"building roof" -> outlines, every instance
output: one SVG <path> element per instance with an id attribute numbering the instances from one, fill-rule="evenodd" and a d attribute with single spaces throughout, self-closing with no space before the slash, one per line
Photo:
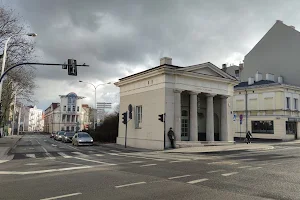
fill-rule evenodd
<path id="1" fill-rule="evenodd" d="M 89 107 L 88 104 L 82 104 L 82 107 L 84 107 L 88 108 Z"/>
<path id="2" fill-rule="evenodd" d="M 252 83 L 254 84 L 249 85 L 247 80 L 247 82 L 240 82 L 238 85 L 234 86 L 235 89 L 240 88 L 249 87 L 258 86 L 262 86 L 277 85 L 282 85 L 279 83 L 274 81 L 266 80 L 262 80 L 260 81 Z"/>

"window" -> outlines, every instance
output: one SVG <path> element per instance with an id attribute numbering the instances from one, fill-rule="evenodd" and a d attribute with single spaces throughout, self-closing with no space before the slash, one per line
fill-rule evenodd
<path id="1" fill-rule="evenodd" d="M 68 107 L 68 111 L 71 111 L 71 107 L 69 105 Z"/>
<path id="2" fill-rule="evenodd" d="M 290 109 L 290 97 L 286 97 L 286 108 L 289 109 Z"/>
<path id="3" fill-rule="evenodd" d="M 67 122 L 70 122 L 70 115 L 67 115 Z"/>
<path id="4" fill-rule="evenodd" d="M 238 77 L 239 77 L 239 70 L 235 70 L 235 76 Z"/>
<path id="5" fill-rule="evenodd" d="M 135 120 L 136 124 L 136 128 L 141 128 L 140 125 L 141 122 L 142 124 L 142 106 L 136 106 L 136 116 Z"/>
<path id="6" fill-rule="evenodd" d="M 286 125 L 286 134 L 291 134 L 295 135 L 297 133 L 297 129 L 296 126 L 297 128 L 297 123 L 295 122 L 288 122 L 287 120 Z"/>
<path id="7" fill-rule="evenodd" d="M 294 109 L 297 110 L 298 110 L 298 99 L 295 98 L 294 101 Z"/>
<path id="8" fill-rule="evenodd" d="M 63 111 L 66 111 L 66 106 L 64 106 L 63 109 Z"/>
<path id="9" fill-rule="evenodd" d="M 261 133 L 274 134 L 274 128 L 273 121 L 254 121 L 250 122 L 252 123 L 252 132 L 255 133 Z"/>
<path id="10" fill-rule="evenodd" d="M 75 108 L 77 107 L 73 106 L 73 111 L 75 111 Z"/>
<path id="11" fill-rule="evenodd" d="M 77 112 L 79 112 L 79 106 L 77 106 Z"/>

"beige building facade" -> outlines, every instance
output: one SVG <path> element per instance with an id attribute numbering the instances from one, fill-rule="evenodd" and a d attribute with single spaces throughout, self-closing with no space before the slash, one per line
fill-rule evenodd
<path id="1" fill-rule="evenodd" d="M 235 86 L 233 102 L 233 108 L 236 119 L 234 122 L 233 130 L 236 138 L 241 136 L 244 137 L 247 130 L 251 132 L 254 138 L 266 139 L 289 140 L 293 140 L 299 138 L 298 130 L 300 130 L 300 114 L 299 107 L 300 87 L 287 84 L 284 83 L 283 77 L 279 76 L 275 79 L 276 76 L 270 73 L 264 74 L 257 72 L 254 76 L 248 78 L 248 82 L 241 82 L 239 85 Z M 240 125 L 239 115 L 243 115 L 243 119 Z"/>
<path id="2" fill-rule="evenodd" d="M 233 136 L 231 124 L 232 112 L 231 98 L 233 95 L 233 86 L 238 84 L 237 80 L 211 63 L 206 63 L 185 67 L 181 67 L 172 65 L 172 58 L 162 58 L 160 61 L 160 66 L 120 79 L 115 85 L 120 88 L 120 109 L 119 132 L 117 143 L 125 145 L 125 126 L 122 122 L 122 113 L 127 111 L 130 103 L 133 107 L 133 118 L 127 123 L 127 135 L 126 142 L 128 146 L 151 149 L 163 149 L 169 147 L 170 143 L 167 134 L 169 128 L 172 127 L 175 133 L 176 143 L 185 142 L 214 141 L 218 140 L 223 141 L 233 141 Z M 166 130 L 164 133 L 164 123 L 158 120 L 159 114 L 165 114 L 165 124 Z"/>

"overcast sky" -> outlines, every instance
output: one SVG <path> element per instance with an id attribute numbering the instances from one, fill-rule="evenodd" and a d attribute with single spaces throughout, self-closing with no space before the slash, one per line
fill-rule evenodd
<path id="1" fill-rule="evenodd" d="M 70 92 L 74 92 L 85 97 L 85 102 L 93 106 L 94 98 L 94 90 L 91 86 L 78 82 L 79 80 L 86 81 L 96 84 L 111 82 L 115 82 L 120 78 L 159 65 L 159 59 L 165 56 L 172 57 L 174 65 L 186 66 L 210 61 L 219 67 L 224 63 L 231 63 L 238 64 L 251 49 L 273 25 L 277 19 L 283 20 L 284 24 L 300 27 L 300 16 L 299 11 L 300 1 L 254 0 L 249 1 L 235 0 L 100 0 L 0 0 L 2 6 L 15 9 L 29 25 L 32 32 L 36 32 L 39 36 L 35 38 L 36 44 L 36 54 L 39 62 L 48 62 L 63 63 L 69 58 L 75 58 L 78 64 L 84 63 L 89 64 L 90 68 L 79 68 L 77 77 L 68 76 L 66 71 L 58 67 L 37 67 L 37 75 L 36 82 L 39 87 L 36 91 L 36 97 L 38 101 L 37 107 L 44 109 L 49 106 L 51 102 L 59 102 L 59 96 Z M 97 90 L 97 101 L 103 101 L 115 103 L 119 101 L 119 89 L 113 85 L 100 86 Z"/>

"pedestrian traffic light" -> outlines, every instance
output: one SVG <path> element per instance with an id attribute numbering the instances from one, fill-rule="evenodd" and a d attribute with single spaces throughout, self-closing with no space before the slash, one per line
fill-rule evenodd
<path id="1" fill-rule="evenodd" d="M 163 115 L 162 113 L 161 115 L 157 115 L 160 117 L 158 119 L 162 122 L 164 122 Z"/>
<path id="2" fill-rule="evenodd" d="M 68 75 L 77 76 L 77 61 L 74 59 L 68 59 Z"/>
<path id="3" fill-rule="evenodd" d="M 123 124 L 127 124 L 127 112 L 122 113 L 123 117 L 122 116 L 123 121 L 122 122 Z"/>

